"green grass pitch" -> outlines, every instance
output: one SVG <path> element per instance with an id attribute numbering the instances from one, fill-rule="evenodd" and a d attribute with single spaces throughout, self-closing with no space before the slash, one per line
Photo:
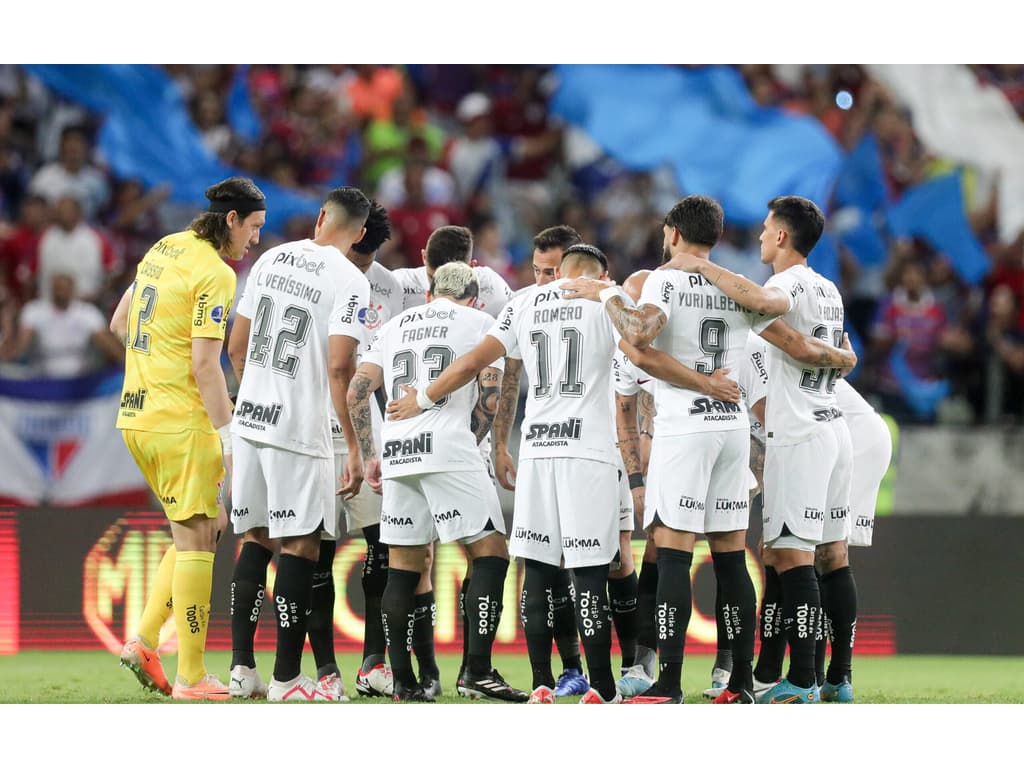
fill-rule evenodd
<path id="1" fill-rule="evenodd" d="M 1024 658 L 1008 657 L 903 656 L 875 656 L 855 657 L 855 694 L 858 703 L 1024 703 Z M 105 652 L 30 651 L 11 656 L 0 656 L 0 704 L 63 703 L 89 704 L 110 703 L 140 704 L 169 702 L 165 697 L 142 690 L 131 673 L 119 667 L 117 657 Z M 713 656 L 689 655 L 684 665 L 683 682 L 686 703 L 705 703 L 700 693 L 709 683 Z M 530 670 L 525 655 L 496 654 L 495 665 L 510 684 L 526 689 L 530 686 Z M 442 654 L 438 657 L 444 692 L 441 703 L 467 703 L 455 694 L 455 678 L 460 658 L 455 654 Z M 356 697 L 353 680 L 359 660 L 357 654 L 339 654 L 347 694 L 356 702 L 375 703 L 387 700 Z M 230 653 L 210 652 L 207 657 L 208 669 L 227 681 Z M 273 663 L 273 653 L 257 653 L 257 664 L 265 680 L 269 678 Z M 307 651 L 304 657 L 304 672 L 313 675 L 312 655 Z M 163 660 L 169 675 L 173 675 L 176 657 L 168 656 Z M 574 697 L 559 701 L 574 702 L 579 698 Z"/>

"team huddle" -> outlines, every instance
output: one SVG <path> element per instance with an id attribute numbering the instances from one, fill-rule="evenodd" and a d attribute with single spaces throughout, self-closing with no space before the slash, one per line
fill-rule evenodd
<path id="1" fill-rule="evenodd" d="M 207 190 L 210 207 L 184 232 L 166 237 L 149 250 L 110 324 L 126 341 L 126 377 L 118 428 L 170 520 L 173 543 L 161 564 L 138 629 L 120 657 L 145 687 L 182 699 L 266 698 L 276 701 L 347 701 L 334 650 L 334 556 L 342 528 L 366 540 L 362 582 L 366 611 L 363 660 L 354 682 L 358 694 L 429 703 L 443 693 L 434 653 L 432 564 L 435 542 L 461 542 L 470 559 L 460 592 L 464 652 L 455 690 L 468 698 L 535 703 L 582 695 L 581 703 L 682 703 L 681 673 L 692 604 L 690 567 L 697 535 L 707 537 L 714 566 L 719 647 L 707 696 L 717 703 L 853 702 L 852 662 L 857 606 L 847 544 L 871 545 L 875 499 L 892 450 L 886 424 L 841 377 L 858 362 L 843 332 L 844 308 L 836 286 L 806 266 L 825 221 L 813 202 L 796 196 L 772 199 L 761 237 L 761 257 L 776 273 L 763 287 L 714 264 L 709 257 L 725 223 L 720 205 L 708 196 L 686 196 L 665 215 L 662 265 L 614 284 L 605 255 L 565 225 L 547 228 L 534 239 L 534 284 L 514 294 L 493 269 L 470 265 L 473 237 L 462 227 L 444 226 L 430 234 L 420 268 L 388 271 L 373 258 L 390 233 L 386 211 L 355 188 L 337 188 L 324 200 L 312 238 L 267 249 L 250 270 L 226 347 L 240 386 L 232 405 L 218 363 L 234 291 L 234 273 L 217 257 L 238 258 L 258 242 L 266 202 L 251 181 L 234 177 Z M 228 686 L 203 664 L 215 545 L 229 518 L 220 497 L 226 466 L 231 478 L 230 521 L 243 540 L 231 583 L 232 659 Z M 523 561 L 524 578 L 519 607 L 532 673 L 529 689 L 512 686 L 491 664 L 510 557 Z M 278 557 L 272 607 L 277 629 L 275 662 L 269 684 L 257 673 L 253 642 L 274 554 Z M 758 501 L 762 511 L 765 588 L 759 615 L 744 548 L 750 513 Z M 160 627 L 173 612 L 179 640 L 178 674 L 170 683 L 157 654 Z M 517 462 L 507 447 L 525 373 L 526 397 Z M 494 481 L 515 492 L 511 530 L 506 529 Z M 643 525 L 647 544 L 638 574 L 630 547 L 635 521 Z M 315 679 L 300 672 L 307 637 L 317 666 Z M 555 645 L 563 668 L 556 680 L 551 662 Z M 622 656 L 613 672 L 613 631 Z"/>

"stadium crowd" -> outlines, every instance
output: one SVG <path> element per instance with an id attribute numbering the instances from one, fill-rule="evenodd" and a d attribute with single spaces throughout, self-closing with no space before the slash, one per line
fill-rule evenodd
<path id="1" fill-rule="evenodd" d="M 229 65 L 168 65 L 208 149 L 240 172 L 317 196 L 340 184 L 356 184 L 388 208 L 394 233 L 379 257 L 387 267 L 418 266 L 427 236 L 440 225 L 461 224 L 473 230 L 476 260 L 500 273 L 514 289 L 532 283 L 531 238 L 553 223 L 569 225 L 609 255 L 612 276 L 621 280 L 636 269 L 652 267 L 660 252 L 662 216 L 681 195 L 670 169 L 632 173 L 608 156 L 583 164 L 579 157 L 592 157 L 593 143 L 577 129 L 562 123 L 549 109 L 556 78 L 545 66 L 461 65 L 259 65 L 243 70 Z M 0 77 L 0 375 L 72 376 L 118 362 L 119 352 L 98 316 L 109 317 L 147 248 L 165 232 L 183 228 L 195 211 L 170 201 L 167 187 L 145 188 L 137 179 L 114 176 L 96 150 L 96 133 L 103 117 L 69 103 L 17 65 L 2 65 Z M 960 280 L 947 257 L 922 240 L 888 239 L 885 264 L 867 268 L 841 248 L 841 286 L 850 324 L 863 343 L 857 388 L 898 420 L 968 424 L 1022 422 L 1024 408 L 1024 233 L 1008 246 L 999 241 L 994 181 L 975 169 L 964 168 L 963 187 L 969 221 L 991 260 L 992 270 L 980 286 Z M 929 154 L 916 132 L 910 111 L 857 65 L 788 66 L 746 65 L 739 67 L 756 103 L 816 117 L 847 151 L 868 131 L 878 139 L 889 194 L 953 169 L 955 162 Z M 770 275 L 758 259 L 757 228 L 728 226 L 714 259 L 760 283 Z M 935 411 L 922 413 L 899 385 L 892 364 L 894 348 L 917 381 L 950 383 Z M 1024 65 L 979 65 L 972 68 L 979 80 L 1001 89 L 1023 116 Z M 260 135 L 246 141 L 232 118 L 232 83 L 244 76 Z M 312 219 L 292 218 L 236 266 L 240 280 L 263 249 L 310 233 Z"/>

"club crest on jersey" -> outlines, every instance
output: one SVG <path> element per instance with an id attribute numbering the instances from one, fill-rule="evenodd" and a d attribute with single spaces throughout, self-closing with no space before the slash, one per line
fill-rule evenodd
<path id="1" fill-rule="evenodd" d="M 385 441 L 382 455 L 383 459 L 392 459 L 391 464 L 398 464 L 418 462 L 422 461 L 422 455 L 433 454 L 433 432 L 424 432 L 411 439 Z"/>
<path id="2" fill-rule="evenodd" d="M 581 436 L 582 418 L 574 417 L 561 422 L 535 424 L 531 424 L 525 439 L 534 443 L 534 447 L 552 447 L 567 446 L 568 439 L 579 440 Z"/>
<path id="3" fill-rule="evenodd" d="M 360 323 L 369 330 L 375 330 L 381 326 L 381 313 L 382 305 L 372 305 L 360 309 L 357 316 Z"/>
<path id="4" fill-rule="evenodd" d="M 245 400 L 241 400 L 236 407 L 236 417 L 240 425 L 265 432 L 267 425 L 274 426 L 278 424 L 283 407 L 280 403 L 261 404 Z"/>

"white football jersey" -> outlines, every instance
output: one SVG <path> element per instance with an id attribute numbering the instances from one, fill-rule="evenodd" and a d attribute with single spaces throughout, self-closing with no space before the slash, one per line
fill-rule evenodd
<path id="1" fill-rule="evenodd" d="M 486 266 L 474 266 L 473 270 L 477 277 L 479 292 L 475 306 L 476 309 L 486 312 L 493 318 L 497 318 L 501 311 L 512 296 L 512 292 L 506 281 L 494 270 Z M 426 297 L 429 287 L 425 265 L 417 268 L 402 268 L 391 272 L 402 287 L 404 309 L 426 304 Z"/>
<path id="2" fill-rule="evenodd" d="M 583 300 L 566 300 L 562 294 L 564 279 L 532 288 L 507 306 L 489 332 L 503 344 L 507 357 L 522 359 L 528 382 L 526 405 L 521 431 L 520 459 L 567 457 L 586 458 L 612 464 L 617 464 L 615 424 L 609 393 L 612 383 L 612 362 L 618 339 L 610 319 L 600 303 Z"/>
<path id="3" fill-rule="evenodd" d="M 858 446 L 870 445 L 877 433 L 878 427 L 876 421 L 881 418 L 868 401 L 863 398 L 845 379 L 840 378 L 836 383 L 835 390 L 837 405 L 847 423 L 853 445 L 856 451 Z"/>
<path id="4" fill-rule="evenodd" d="M 818 426 L 837 417 L 834 388 L 839 372 L 835 369 L 806 367 L 770 344 L 768 361 L 769 387 L 766 406 L 767 440 L 768 444 L 787 445 L 799 443 L 811 437 Z M 841 346 L 844 320 L 844 309 L 841 295 L 833 283 L 805 265 L 795 265 L 769 278 L 766 287 L 780 288 L 789 298 L 791 308 L 780 317 L 797 332 L 813 336 L 836 347 Z M 766 317 L 759 320 L 755 330 L 760 332 L 778 318 Z"/>
<path id="5" fill-rule="evenodd" d="M 483 312 L 456 304 L 443 297 L 425 306 L 406 309 L 383 326 L 362 361 L 382 367 L 388 401 L 404 397 L 403 384 L 421 391 L 437 378 L 454 360 L 475 348 L 494 321 Z M 477 383 L 475 379 L 437 402 L 433 408 L 409 420 L 385 420 L 382 432 L 382 477 L 387 478 L 431 472 L 477 470 L 486 467 L 470 427 L 472 412 L 477 402 Z M 491 365 L 501 369 L 504 363 L 499 359 Z"/>
<path id="6" fill-rule="evenodd" d="M 332 456 L 330 415 L 333 411 L 328 379 L 328 336 L 343 335 L 362 341 L 363 333 L 357 314 L 369 302 L 369 285 L 363 274 L 335 247 L 318 245 L 308 238 L 267 250 L 253 266 L 236 311 L 251 321 L 244 370 L 232 423 L 232 433 L 256 441 L 301 453 L 328 458 Z"/>
<path id="7" fill-rule="evenodd" d="M 401 312 L 403 308 L 402 288 L 389 270 L 374 260 L 365 274 L 370 288 L 369 304 L 360 308 L 357 316 L 364 332 L 364 338 L 357 351 L 357 365 L 368 350 L 378 330 L 389 320 Z M 375 445 L 380 446 L 383 420 L 381 408 L 375 396 L 371 401 L 371 420 Z M 331 427 L 335 453 L 347 453 L 348 448 L 332 405 L 331 410 Z"/>
<path id="8" fill-rule="evenodd" d="M 768 345 L 757 333 L 750 332 L 748 337 L 740 367 L 738 383 L 744 401 L 747 406 L 751 435 L 763 445 L 765 441 L 765 429 L 751 408 L 761 399 L 767 397 L 768 387 L 768 372 L 767 367 Z"/>
<path id="9" fill-rule="evenodd" d="M 700 373 L 709 374 L 720 368 L 731 368 L 730 378 L 736 380 L 747 338 L 757 315 L 733 301 L 699 274 L 667 269 L 653 271 L 644 284 L 638 305 L 650 304 L 660 308 L 668 321 L 652 345 Z M 748 423 L 745 404 L 715 400 L 702 393 L 657 380 L 655 384 L 656 412 L 653 429 L 656 435 L 667 436 L 745 428 Z"/>

